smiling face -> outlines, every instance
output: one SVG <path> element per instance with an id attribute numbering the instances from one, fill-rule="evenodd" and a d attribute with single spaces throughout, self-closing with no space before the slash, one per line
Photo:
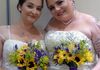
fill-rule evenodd
<path id="1" fill-rule="evenodd" d="M 72 17 L 74 13 L 73 0 L 47 0 L 46 3 L 47 1 L 47 5 L 52 14 L 57 20 L 62 21 L 67 21 Z"/>
<path id="2" fill-rule="evenodd" d="M 26 0 L 22 5 L 18 5 L 18 9 L 20 12 L 23 20 L 28 22 L 31 23 L 35 22 L 40 16 L 43 5 L 43 1 L 42 3 L 43 0 Z"/>

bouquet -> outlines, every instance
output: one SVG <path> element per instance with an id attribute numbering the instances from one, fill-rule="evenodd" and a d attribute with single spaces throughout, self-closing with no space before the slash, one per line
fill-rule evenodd
<path id="1" fill-rule="evenodd" d="M 47 55 L 47 52 L 41 48 L 41 45 L 39 41 L 36 41 L 34 44 L 30 43 L 28 45 L 24 45 L 22 46 L 18 49 L 17 45 L 15 45 L 15 49 L 16 47 L 15 51 L 11 52 L 10 53 L 8 59 L 9 57 L 9 62 L 14 65 L 18 67 L 19 70 L 38 70 L 36 69 L 41 68 L 43 70 L 47 70 L 47 68 L 49 64 L 49 59 Z"/>
<path id="2" fill-rule="evenodd" d="M 87 62 L 92 62 L 93 60 L 93 54 L 91 50 L 91 48 L 88 48 L 90 47 L 86 45 L 86 41 L 84 40 L 80 40 L 80 42 L 76 44 L 76 43 L 72 41 L 60 44 L 59 46 L 54 47 L 53 60 L 54 63 L 57 64 L 65 64 L 69 66 L 69 70 L 77 70 L 78 67 L 83 64 Z"/>

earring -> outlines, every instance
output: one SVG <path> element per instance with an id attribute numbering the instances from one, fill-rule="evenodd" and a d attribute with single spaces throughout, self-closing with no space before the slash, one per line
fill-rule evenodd
<path id="1" fill-rule="evenodd" d="M 75 2 L 75 0 L 73 0 L 73 4 L 72 5 L 74 9 L 76 9 Z"/>

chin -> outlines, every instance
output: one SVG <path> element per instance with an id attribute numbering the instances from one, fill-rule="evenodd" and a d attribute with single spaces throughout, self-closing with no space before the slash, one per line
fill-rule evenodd
<path id="1" fill-rule="evenodd" d="M 65 16 L 63 15 L 59 16 L 54 17 L 59 20 L 64 20 L 65 18 Z"/>
<path id="2" fill-rule="evenodd" d="M 66 18 L 60 17 L 59 17 L 55 19 L 58 19 L 56 20 L 62 21 Z"/>
<path id="3" fill-rule="evenodd" d="M 31 23 L 33 23 L 37 20 L 35 19 L 30 19 L 28 21 Z"/>

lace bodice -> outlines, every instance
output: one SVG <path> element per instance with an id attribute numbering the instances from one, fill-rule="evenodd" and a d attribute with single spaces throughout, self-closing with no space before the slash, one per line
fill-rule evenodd
<path id="1" fill-rule="evenodd" d="M 53 62 L 52 57 L 54 53 L 54 47 L 57 46 L 61 45 L 62 43 L 66 42 L 70 41 L 68 42 L 72 41 L 76 43 L 77 45 L 80 41 L 81 40 L 85 40 L 86 41 L 86 45 L 93 50 L 90 51 L 92 51 L 94 59 L 94 62 L 92 63 L 86 63 L 78 68 L 80 69 L 78 70 L 91 70 L 91 67 L 95 64 L 96 60 L 95 57 L 96 59 L 95 54 L 95 52 L 91 41 L 87 36 L 82 33 L 78 31 L 50 31 L 46 34 L 45 39 L 45 43 L 47 47 L 48 53 L 49 51 L 49 56 L 52 56 L 50 57 L 51 63 L 51 68 L 50 66 L 51 70 L 68 70 L 68 67 L 65 65 L 57 65 L 52 62 L 52 60 Z"/>

